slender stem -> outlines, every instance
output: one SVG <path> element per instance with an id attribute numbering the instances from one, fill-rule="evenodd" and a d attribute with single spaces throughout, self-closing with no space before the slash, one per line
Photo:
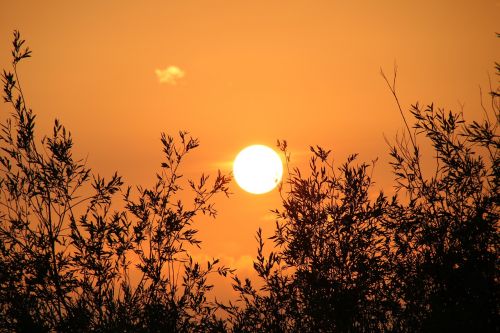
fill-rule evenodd
<path id="1" fill-rule="evenodd" d="M 388 86 L 396 102 L 400 113 L 402 117 L 410 137 L 410 139 L 415 150 L 416 148 L 416 144 L 415 142 L 409 126 L 407 122 L 406 118 L 404 114 L 396 92 L 396 85 L 397 67 L 395 67 L 394 70 L 394 75 L 393 84 L 391 85 L 388 80 L 388 79 L 383 71 L 381 69 L 381 74 Z"/>

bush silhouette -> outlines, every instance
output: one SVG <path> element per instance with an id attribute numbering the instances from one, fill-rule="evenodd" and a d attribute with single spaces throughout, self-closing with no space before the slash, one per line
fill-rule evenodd
<path id="1" fill-rule="evenodd" d="M 0 133 L 0 327 L 1 332 L 97 331 L 104 332 L 332 332 L 499 331 L 499 200 L 500 172 L 498 127 L 500 120 L 499 89 L 491 91 L 491 106 L 482 122 L 466 123 L 461 113 L 446 112 L 432 104 L 423 108 L 417 103 L 410 110 L 414 122 L 412 130 L 398 101 L 395 86 L 384 76 L 401 112 L 407 132 L 388 144 L 398 193 L 391 197 L 373 192 L 371 171 L 375 163 L 358 163 L 354 154 L 341 164 L 334 161 L 330 151 L 318 146 L 312 148 L 308 171 L 292 168 L 280 189 L 282 207 L 275 210 L 276 224 L 271 252 L 266 253 L 263 232 L 257 231 L 257 258 L 253 265 L 262 288 L 255 287 L 257 281 L 241 280 L 230 268 L 223 266 L 215 259 L 203 267 L 186 253 L 190 246 L 200 246 L 194 221 L 198 214 L 217 215 L 211 199 L 218 194 L 228 194 L 229 177 L 219 172 L 212 182 L 205 174 L 197 181 L 184 182 L 180 172 L 186 155 L 198 146 L 198 140 L 181 131 L 178 139 L 162 134 L 164 160 L 153 187 L 124 188 L 121 178 L 115 173 L 108 181 L 92 172 L 83 161 L 73 158 L 71 134 L 56 120 L 51 135 L 37 141 L 35 134 L 35 115 L 27 105 L 17 72 L 17 65 L 32 54 L 18 32 L 14 31 L 12 72 L 3 71 L 4 99 L 13 108 Z M 209 274 L 229 275 L 238 296 L 237 301 L 221 304 L 206 298 L 212 287 L 206 280 Z M 431 144 L 435 157 L 435 172 L 423 175 L 420 145 Z M 286 141 L 277 141 L 290 166 L 291 162 Z M 193 201 L 179 200 L 184 186 L 189 188 Z"/>
<path id="2" fill-rule="evenodd" d="M 250 280 L 244 283 L 235 277 L 235 288 L 246 306 L 241 309 L 235 307 L 227 309 L 232 315 L 233 324 L 237 331 L 266 331 L 280 332 L 287 331 L 307 332 L 328 331 L 342 332 L 363 330 L 380 331 L 387 328 L 387 312 L 392 306 L 385 279 L 389 274 L 389 238 L 381 223 L 388 218 L 388 208 L 391 203 L 381 192 L 375 200 L 370 200 L 368 196 L 371 183 L 370 166 L 366 164 L 355 165 L 355 154 L 349 158 L 337 171 L 329 157 L 330 152 L 319 147 L 311 148 L 313 155 L 310 161 L 310 174 L 306 176 L 297 168 L 292 171 L 282 189 L 283 196 L 283 209 L 275 211 L 277 219 L 275 233 L 271 238 L 276 246 L 266 259 L 263 255 L 263 242 L 261 232 L 256 233 L 259 244 L 257 260 L 254 266 L 259 276 L 264 281 L 263 293 L 258 293 L 251 285 Z M 288 156 L 286 142 L 278 142 L 279 146 Z"/>
<path id="3" fill-rule="evenodd" d="M 219 173 L 210 186 L 208 176 L 202 175 L 199 182 L 188 181 L 194 200 L 190 206 L 176 198 L 180 191 L 180 166 L 186 154 L 198 146 L 198 141 L 183 132 L 179 132 L 180 142 L 176 143 L 172 137 L 162 134 L 164 161 L 153 188 L 138 187 L 135 195 L 130 188 L 123 190 L 121 178 L 115 173 L 109 181 L 92 173 L 82 161 L 73 159 L 71 135 L 56 119 L 51 137 L 44 137 L 39 146 L 35 139 L 35 114 L 28 108 L 17 74 L 18 63 L 31 55 L 31 51 L 23 46 L 24 42 L 16 30 L 13 43 L 13 73 L 4 71 L 3 76 L 5 102 L 10 103 L 14 111 L 2 128 L 0 139 L 2 144 L 0 192 L 1 196 L 0 253 L 0 326 L 3 331 L 149 331 L 206 331 L 224 329 L 224 324 L 214 316 L 215 306 L 206 300 L 206 292 L 212 288 L 206 281 L 207 275 L 215 272 L 224 275 L 229 271 L 215 260 L 202 267 L 185 252 L 189 245 L 198 245 L 193 220 L 199 213 L 215 216 L 216 211 L 211 200 L 214 195 L 227 192 L 229 177 Z M 119 192 L 123 192 L 124 210 L 112 210 L 112 202 Z M 130 271 L 140 271 L 140 279 L 136 284 L 130 279 Z M 137 265 L 131 267 L 131 257 L 136 258 Z"/>
<path id="4" fill-rule="evenodd" d="M 394 319 L 397 330 L 442 331 L 498 331 L 499 301 L 498 297 L 499 231 L 500 139 L 497 133 L 500 120 L 500 102 L 497 90 L 491 92 L 491 110 L 484 109 L 486 119 L 481 123 L 476 122 L 466 123 L 461 113 L 448 112 L 431 104 L 423 109 L 418 103 L 412 106 L 410 111 L 415 121 L 414 134 L 408 131 L 408 139 L 402 138 L 389 148 L 398 190 L 406 195 L 408 203 L 393 205 L 389 227 L 395 251 L 391 260 L 394 264 L 394 289 L 401 304 L 400 314 Z M 435 155 L 435 171 L 426 177 L 421 166 L 422 157 L 416 140 L 425 136 L 430 141 Z M 494 121 L 490 120 L 488 113 L 493 113 Z M 496 73 L 500 75 L 500 68 L 497 63 Z M 395 93 L 394 83 L 390 88 Z"/>
<path id="5" fill-rule="evenodd" d="M 254 267 L 263 284 L 259 291 L 250 280 L 242 281 L 235 276 L 233 286 L 239 294 L 240 306 L 232 304 L 226 307 L 233 327 L 240 332 L 264 331 L 275 332 L 368 332 L 379 331 L 412 332 L 474 331 L 493 332 L 499 329 L 499 192 L 500 139 L 497 133 L 500 120 L 500 103 L 498 90 L 491 91 L 491 110 L 485 110 L 484 122 L 465 123 L 461 114 L 436 109 L 432 104 L 423 109 L 416 103 L 410 110 L 415 122 L 412 131 L 400 106 L 395 87 L 396 71 L 393 84 L 383 75 L 395 98 L 408 132 L 389 145 L 393 171 L 396 178 L 397 195 L 389 199 L 382 193 L 369 197 L 371 181 L 368 164 L 353 165 L 355 154 L 337 168 L 329 158 L 330 152 L 320 147 L 311 147 L 312 155 L 308 171 L 293 169 L 282 190 L 283 208 L 275 211 L 277 221 L 274 235 L 270 238 L 274 244 L 273 251 L 266 258 L 263 254 L 264 243 L 260 229 L 257 234 L 258 254 Z M 427 138 L 435 152 L 436 166 L 434 174 L 424 178 L 418 141 Z M 286 142 L 277 142 L 289 161 Z M 496 69 L 500 76 L 500 67 L 497 63 Z"/>

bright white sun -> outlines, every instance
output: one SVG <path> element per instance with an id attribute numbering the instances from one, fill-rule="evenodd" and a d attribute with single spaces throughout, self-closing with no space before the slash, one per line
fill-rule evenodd
<path id="1" fill-rule="evenodd" d="M 233 166 L 233 171 L 236 182 L 241 188 L 248 192 L 255 194 L 262 194 L 270 191 L 278 185 L 281 180 L 283 171 L 282 162 L 279 156 L 275 151 L 268 147 L 263 145 L 252 145 L 242 150 L 235 158 Z"/>

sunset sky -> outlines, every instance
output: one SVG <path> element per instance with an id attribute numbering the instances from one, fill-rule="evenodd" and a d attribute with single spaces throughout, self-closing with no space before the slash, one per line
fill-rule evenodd
<path id="1" fill-rule="evenodd" d="M 357 152 L 363 162 L 379 158 L 374 174 L 377 187 L 390 191 L 391 178 L 384 135 L 391 139 L 404 127 L 390 92 L 380 74 L 380 68 L 391 76 L 394 63 L 398 66 L 397 90 L 405 111 L 413 102 L 430 103 L 458 111 L 463 107 L 465 119 L 481 119 L 479 86 L 488 91 L 488 76 L 494 81 L 493 63 L 500 60 L 500 41 L 494 33 L 500 31 L 500 0 L 462 1 L 192 1 L 14 1 L 0 0 L 0 66 L 9 69 L 12 32 L 18 28 L 33 52 L 32 58 L 20 65 L 21 81 L 30 106 L 37 115 L 38 135 L 49 133 L 54 118 L 59 118 L 72 133 L 75 141 L 75 155 L 88 159 L 88 164 L 95 172 L 108 177 L 117 170 L 128 185 L 151 185 L 162 158 L 160 132 L 175 134 L 184 129 L 200 139 L 201 146 L 189 156 L 183 170 L 186 177 L 198 177 L 203 171 L 214 175 L 218 169 L 230 173 L 233 159 L 240 150 L 251 144 L 264 144 L 275 148 L 276 139 L 287 139 L 292 154 L 292 165 L 303 166 L 308 161 L 308 146 L 318 144 L 332 150 L 336 161 L 342 162 L 347 154 Z M 230 199 L 220 197 L 215 201 L 220 213 L 215 221 L 200 219 L 198 226 L 203 244 L 198 256 L 219 257 L 237 267 L 249 267 L 256 252 L 255 232 L 260 225 L 269 236 L 275 222 L 269 210 L 280 207 L 279 193 L 275 191 L 262 195 L 247 194 L 232 182 Z M 9 107 L 5 104 L 0 107 L 0 120 L 5 121 Z"/>

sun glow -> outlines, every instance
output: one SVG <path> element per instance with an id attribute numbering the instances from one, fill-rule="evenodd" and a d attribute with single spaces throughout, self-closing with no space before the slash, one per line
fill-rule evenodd
<path id="1" fill-rule="evenodd" d="M 234 177 L 238 185 L 247 192 L 255 194 L 261 194 L 269 192 L 277 186 L 281 180 L 283 171 L 282 162 L 279 156 L 275 151 L 268 147 L 263 145 L 252 145 L 242 150 L 235 158 L 233 166 Z"/>

